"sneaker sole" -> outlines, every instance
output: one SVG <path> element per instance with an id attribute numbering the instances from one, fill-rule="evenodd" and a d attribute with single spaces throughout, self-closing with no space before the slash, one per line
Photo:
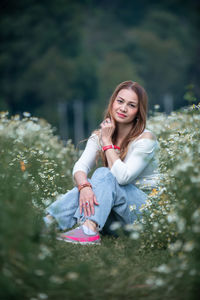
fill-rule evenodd
<path id="1" fill-rule="evenodd" d="M 77 244 L 86 245 L 101 245 L 101 242 L 100 241 L 94 242 L 82 242 L 71 240 L 64 239 L 59 237 L 56 237 L 57 240 L 62 241 L 69 243 Z"/>

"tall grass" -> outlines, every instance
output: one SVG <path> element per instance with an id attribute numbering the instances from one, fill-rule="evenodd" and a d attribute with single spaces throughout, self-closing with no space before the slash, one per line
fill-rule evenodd
<path id="1" fill-rule="evenodd" d="M 157 112 L 149 121 L 148 127 L 157 135 L 160 145 L 160 171 L 162 175 L 159 188 L 151 192 L 146 206 L 142 206 L 143 220 L 126 228 L 130 236 L 122 234 L 119 238 L 103 237 L 101 246 L 91 247 L 85 246 L 69 245 L 55 239 L 54 231 L 49 235 L 45 235 L 42 219 L 44 208 L 52 202 L 60 194 L 64 193 L 73 186 L 71 174 L 72 167 L 79 154 L 69 140 L 65 147 L 54 134 L 54 130 L 45 120 L 32 117 L 26 112 L 21 120 L 18 115 L 9 118 L 6 112 L 1 112 L 0 123 L 0 263 L 1 268 L 0 283 L 0 299 L 28 299 L 32 300 L 41 299 L 61 300 L 66 299 L 135 299 L 196 299 L 199 287 L 200 209 L 199 201 L 200 171 L 199 125 L 200 121 L 199 106 L 193 106 L 166 116 Z"/>

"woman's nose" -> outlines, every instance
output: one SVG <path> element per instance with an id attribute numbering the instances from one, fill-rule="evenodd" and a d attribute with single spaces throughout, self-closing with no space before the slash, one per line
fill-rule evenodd
<path id="1" fill-rule="evenodd" d="M 125 104 L 121 106 L 121 110 L 125 112 L 127 110 L 126 105 L 127 104 Z"/>

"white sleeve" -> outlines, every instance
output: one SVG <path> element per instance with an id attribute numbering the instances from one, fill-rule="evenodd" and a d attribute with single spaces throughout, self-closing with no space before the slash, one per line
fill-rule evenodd
<path id="1" fill-rule="evenodd" d="M 85 149 L 82 154 L 78 161 L 75 164 L 72 173 L 74 179 L 74 174 L 78 171 L 82 171 L 88 174 L 89 172 L 95 164 L 96 158 L 98 152 L 101 148 L 99 144 L 99 139 L 97 135 L 96 134 L 92 134 L 89 138 L 86 145 Z"/>
<path id="2" fill-rule="evenodd" d="M 110 171 L 115 177 L 120 185 L 124 185 L 130 183 L 137 178 L 147 165 L 154 155 L 154 151 L 157 144 L 157 140 L 147 139 L 149 138 L 144 138 L 139 140 L 132 145 L 130 145 L 130 149 L 128 151 L 128 157 L 126 161 L 124 163 L 121 159 L 117 159 L 112 166 Z"/>

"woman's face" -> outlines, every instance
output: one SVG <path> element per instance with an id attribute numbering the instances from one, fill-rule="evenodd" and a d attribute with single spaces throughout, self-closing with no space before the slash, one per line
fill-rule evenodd
<path id="1" fill-rule="evenodd" d="M 113 103 L 112 108 L 112 116 L 116 122 L 124 124 L 127 124 L 132 123 L 136 116 L 138 111 L 138 97 L 136 93 L 133 90 L 129 89 L 123 89 L 118 92 L 118 93 Z"/>

